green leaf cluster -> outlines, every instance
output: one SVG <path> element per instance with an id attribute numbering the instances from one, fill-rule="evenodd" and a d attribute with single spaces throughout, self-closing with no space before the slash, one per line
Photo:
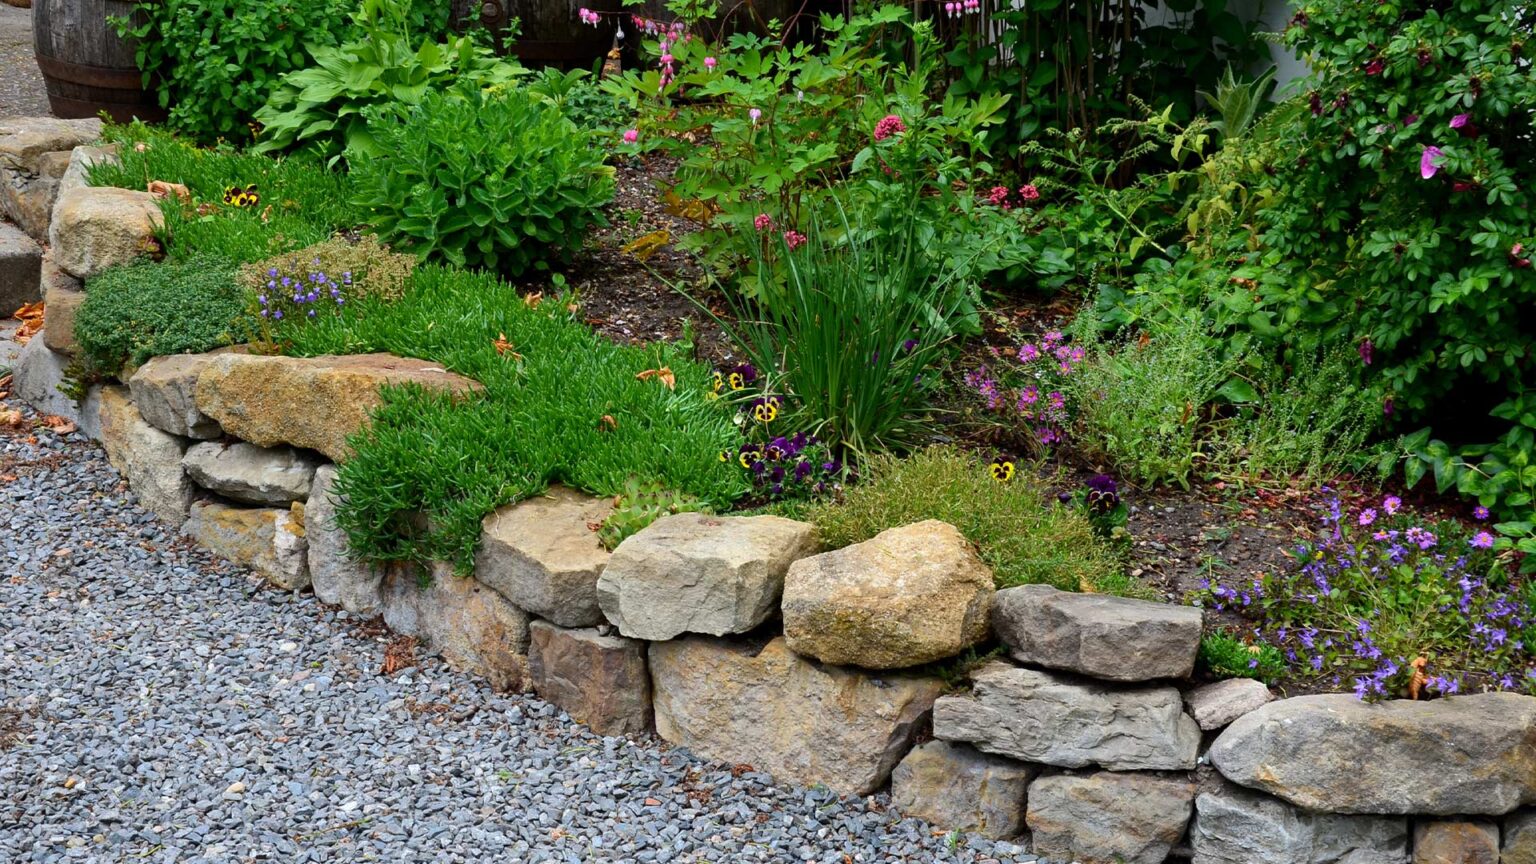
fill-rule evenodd
<path id="1" fill-rule="evenodd" d="M 157 355 L 203 352 L 244 341 L 250 333 L 244 292 L 235 283 L 235 265 L 223 259 L 197 258 L 185 261 L 160 263 L 147 262 L 113 268 L 87 281 L 87 295 L 75 321 L 75 334 L 80 346 L 80 357 L 90 373 L 116 376 L 125 364 L 140 364 Z"/>

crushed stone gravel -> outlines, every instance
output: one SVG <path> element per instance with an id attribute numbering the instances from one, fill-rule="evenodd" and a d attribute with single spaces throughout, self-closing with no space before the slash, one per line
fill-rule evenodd
<path id="1" fill-rule="evenodd" d="M 51 116 L 42 75 L 35 58 L 32 30 L 32 10 L 0 3 L 0 71 L 0 115 L 0 119 L 18 116 Z"/>
<path id="2" fill-rule="evenodd" d="M 698 760 L 665 744 L 598 737 L 538 698 L 497 694 L 429 657 L 387 678 L 379 672 L 390 638 L 377 627 L 313 599 L 262 587 L 250 574 L 185 542 L 138 507 L 96 445 L 33 428 L 0 432 L 0 861 L 225 864 L 232 862 L 747 862 L 1035 862 L 1014 844 L 943 833 L 893 811 L 886 795 L 841 799 L 827 790 L 774 786 L 768 777 Z"/>

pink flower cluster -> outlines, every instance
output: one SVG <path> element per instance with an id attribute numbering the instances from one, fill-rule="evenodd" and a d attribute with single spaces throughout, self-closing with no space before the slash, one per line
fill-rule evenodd
<path id="1" fill-rule="evenodd" d="M 1002 374 L 1010 380 L 1022 372 L 1025 382 L 1016 388 L 1009 387 L 1011 398 L 1005 397 L 1005 387 L 985 365 L 965 374 L 964 383 L 980 395 L 988 410 L 999 411 L 1006 407 L 1031 427 L 1035 440 L 1045 447 L 1061 442 L 1070 420 L 1066 397 L 1060 384 L 1084 361 L 1086 353 L 1082 347 L 1067 345 L 1065 336 L 1058 331 L 1049 331 L 1043 335 L 1039 343 L 1026 342 L 1010 355 L 999 348 L 992 349 L 993 356 L 1000 361 L 1016 360 L 1019 367 L 1004 367 Z"/>
<path id="2" fill-rule="evenodd" d="M 773 222 L 772 218 L 766 213 L 760 213 L 754 218 L 753 223 L 755 229 L 760 232 L 766 232 L 772 229 Z"/>
<path id="3" fill-rule="evenodd" d="M 902 120 L 898 115 L 890 114 L 878 121 L 873 132 L 873 140 L 882 141 L 907 130 Z"/>
<path id="4" fill-rule="evenodd" d="M 788 249 L 792 251 L 805 244 L 808 240 L 807 236 L 799 232 L 792 230 L 784 232 L 784 238 Z"/>
<path id="5" fill-rule="evenodd" d="M 955 18 L 965 15 L 978 14 L 981 10 L 981 0 L 958 0 L 958 2 L 944 2 L 944 11 L 947 17 Z"/>
<path id="6" fill-rule="evenodd" d="M 1014 205 L 1011 200 L 1012 191 L 1008 186 L 999 185 L 991 188 L 986 196 L 988 203 L 1006 210 L 1012 209 Z M 1026 184 L 1017 189 L 1018 197 L 1024 203 L 1036 201 L 1041 197 L 1037 187 L 1032 184 Z"/>
<path id="7" fill-rule="evenodd" d="M 578 10 L 578 15 L 581 22 L 596 27 L 600 22 L 600 16 L 591 10 L 584 7 Z"/>
<path id="8" fill-rule="evenodd" d="M 675 43 L 691 41 L 692 35 L 686 31 L 684 23 L 678 20 L 668 24 L 639 16 L 632 16 L 632 20 L 636 28 L 643 34 L 658 37 L 660 79 L 658 92 L 662 92 L 676 78 L 676 60 L 670 49 Z M 712 68 L 713 57 L 706 60 L 706 67 Z"/>

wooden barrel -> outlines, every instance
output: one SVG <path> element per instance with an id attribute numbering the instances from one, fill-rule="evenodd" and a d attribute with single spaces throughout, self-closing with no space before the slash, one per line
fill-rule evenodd
<path id="1" fill-rule="evenodd" d="M 154 94 L 143 86 L 142 75 L 135 62 L 135 42 L 119 37 L 107 18 L 135 15 L 135 4 L 121 0 L 33 0 L 33 20 L 35 55 L 42 73 L 52 112 L 60 119 L 94 117 L 104 110 L 114 121 L 127 122 L 136 117 L 148 121 L 164 120 L 167 113 L 159 107 Z"/>

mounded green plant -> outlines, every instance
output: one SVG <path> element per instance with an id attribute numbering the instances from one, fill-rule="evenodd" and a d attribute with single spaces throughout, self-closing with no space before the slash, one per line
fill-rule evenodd
<path id="1" fill-rule="evenodd" d="M 1043 484 L 1021 469 L 1006 484 L 994 480 L 987 465 L 951 448 L 935 447 L 919 451 L 904 459 L 886 455 L 871 460 L 864 481 L 845 489 L 840 501 L 792 505 L 791 514 L 817 524 L 822 541 L 831 549 L 867 540 L 884 530 L 930 519 L 949 522 L 978 547 L 981 557 L 991 567 L 998 588 L 1043 582 L 1064 589 L 1154 598 L 1147 586 L 1125 575 L 1116 553 L 1096 537 L 1093 528 L 1080 508 L 1062 506 Z"/>
<path id="2" fill-rule="evenodd" d="M 1197 659 L 1199 667 L 1217 678 L 1252 678 L 1268 683 L 1276 682 L 1285 674 L 1286 666 L 1284 655 L 1275 647 L 1262 641 L 1250 645 L 1226 631 L 1217 630 L 1204 635 L 1199 645 Z"/>
<path id="3" fill-rule="evenodd" d="M 256 294 L 268 288 L 271 281 L 285 277 L 298 282 L 312 273 L 323 273 L 345 287 L 343 292 L 349 301 L 366 296 L 376 296 L 386 301 L 398 300 L 403 296 L 409 278 L 417 263 L 414 256 L 393 252 L 374 235 L 365 233 L 352 236 L 342 234 L 293 252 L 241 266 L 238 273 L 239 282 L 247 291 Z"/>
<path id="4" fill-rule="evenodd" d="M 499 59 L 491 48 L 471 35 L 451 36 L 440 42 L 441 34 L 416 30 L 405 7 L 389 0 L 364 0 L 356 19 L 357 37 L 340 45 L 315 47 L 313 65 L 285 74 L 254 118 L 263 127 L 257 150 L 265 153 L 280 152 L 302 144 L 334 162 L 347 150 L 355 157 L 373 157 L 381 152 L 366 124 L 366 110 L 375 105 L 418 105 L 426 95 L 462 82 L 479 87 L 506 85 L 527 71 L 513 60 Z"/>
<path id="5" fill-rule="evenodd" d="M 385 239 L 422 257 L 434 257 L 458 266 L 483 267 L 513 277 L 567 258 L 591 225 L 606 224 L 600 210 L 614 195 L 613 169 L 603 164 L 604 153 L 553 106 L 521 89 L 489 93 L 470 85 L 428 94 L 416 106 L 379 106 L 367 112 L 369 133 L 379 152 L 353 164 L 352 176 L 357 188 L 356 203 L 372 211 L 372 224 Z"/>
<path id="6" fill-rule="evenodd" d="M 718 458 L 739 436 L 721 402 L 711 399 L 712 371 L 689 360 L 690 345 L 618 346 L 603 339 L 579 321 L 566 296 L 529 303 L 511 285 L 492 274 L 424 265 L 414 271 L 404 298 L 390 304 L 371 296 L 347 305 L 344 313 L 275 329 L 277 340 L 296 356 L 384 351 L 429 360 L 481 382 L 486 388 L 480 396 L 453 398 L 409 388 L 388 389 L 371 426 L 351 439 L 356 454 L 339 466 L 338 493 L 347 501 L 337 515 L 355 553 L 368 560 L 450 560 L 463 569 L 471 567 L 483 517 L 497 507 L 533 495 L 555 481 L 599 496 L 621 495 L 631 481 L 674 490 L 712 508 L 724 508 L 746 491 L 748 481 Z M 664 367 L 672 370 L 675 390 L 653 376 L 636 378 L 643 371 Z"/>
<path id="7" fill-rule="evenodd" d="M 667 489 L 655 481 L 644 482 L 633 477 L 626 481 L 623 491 L 617 496 L 614 510 L 604 521 L 597 532 L 599 541 L 608 549 L 612 550 L 625 540 L 664 516 L 686 512 L 708 512 L 708 508 L 696 498 L 685 493 Z"/>
<path id="8" fill-rule="evenodd" d="M 115 376 L 126 363 L 140 364 L 155 356 L 203 352 L 243 341 L 249 333 L 245 295 L 236 283 L 234 265 L 222 259 L 198 258 L 185 261 L 158 263 L 146 262 L 113 268 L 87 281 L 87 296 L 76 318 L 75 333 L 87 372 Z"/>

